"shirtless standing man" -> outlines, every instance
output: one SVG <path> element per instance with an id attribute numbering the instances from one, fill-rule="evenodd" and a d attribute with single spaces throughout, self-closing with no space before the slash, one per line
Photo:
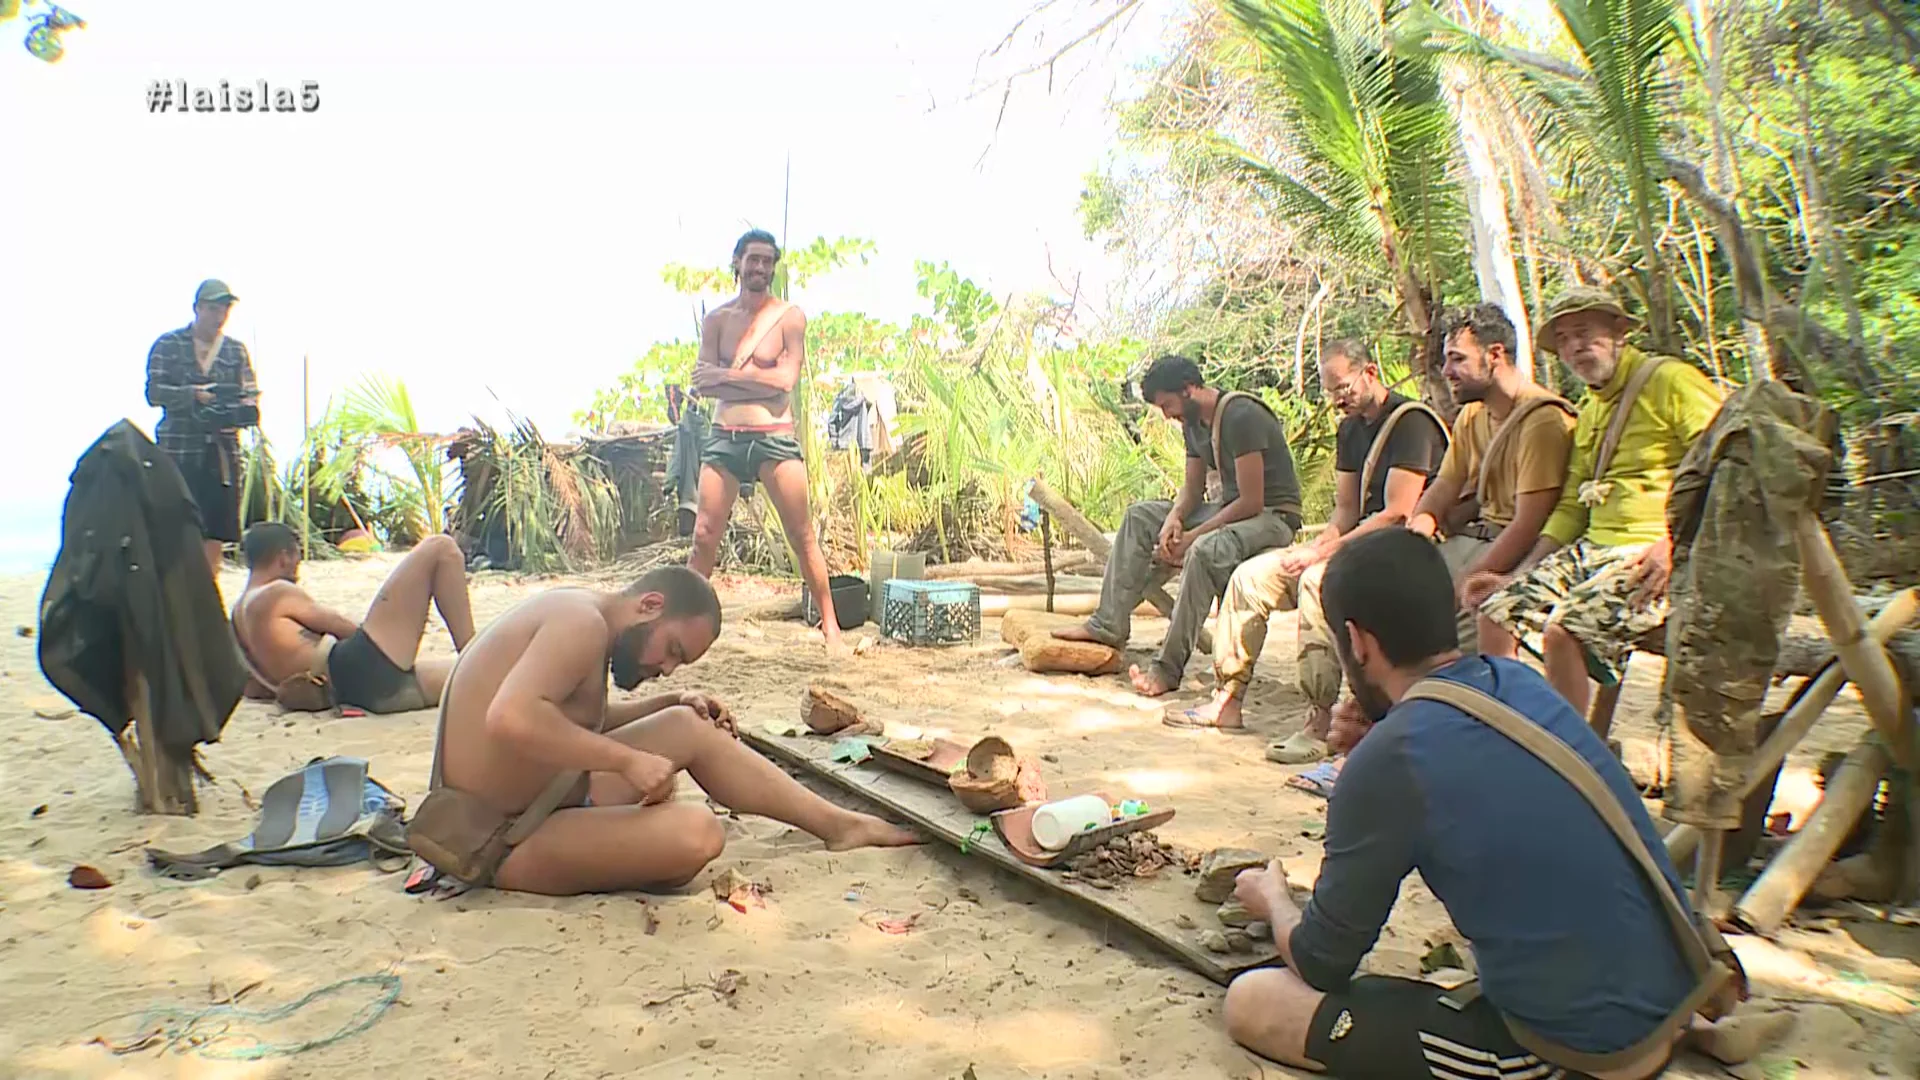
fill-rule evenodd
<path id="1" fill-rule="evenodd" d="M 297 584 L 301 560 L 298 536 L 285 524 L 264 521 L 246 530 L 242 546 L 249 565 L 249 578 L 232 611 L 233 630 L 255 679 L 273 689 L 292 676 L 312 670 L 323 638 L 336 639 L 324 662 L 334 704 L 382 714 L 429 708 L 439 703 L 452 662 L 443 660 L 415 661 L 431 605 L 437 607 L 458 651 L 464 650 L 475 634 L 462 554 L 452 537 L 443 533 L 423 540 L 400 561 L 375 595 L 364 621 L 359 623 L 318 603 Z"/>
<path id="2" fill-rule="evenodd" d="M 503 814 L 518 815 L 564 770 L 584 770 L 587 783 L 509 852 L 492 879 L 497 888 L 557 895 L 685 885 L 722 851 L 724 826 L 701 802 L 671 800 L 676 775 L 685 769 L 711 799 L 735 811 L 774 818 L 818 836 L 833 850 L 918 843 L 913 835 L 886 822 L 827 803 L 732 737 L 726 708 L 702 692 L 670 693 L 609 705 L 608 678 L 625 691 L 702 657 L 718 635 L 722 614 L 710 584 L 687 568 L 662 566 L 619 593 L 556 587 L 522 602 L 495 620 L 469 650 L 448 686 L 441 757 L 444 785 L 479 798 Z"/>
<path id="3" fill-rule="evenodd" d="M 772 234 L 757 229 L 745 233 L 735 245 L 732 267 L 740 286 L 739 294 L 707 315 L 702 327 L 700 351 L 690 383 L 694 394 L 717 401 L 712 429 L 703 454 L 694 542 L 689 566 L 703 578 L 711 575 L 740 484 L 761 481 L 778 514 L 805 583 L 822 616 L 822 633 L 830 649 L 840 641 L 825 562 L 810 520 L 802 446 L 795 440 L 791 397 L 805 359 L 806 319 L 801 309 L 771 295 L 770 289 L 780 253 Z"/>

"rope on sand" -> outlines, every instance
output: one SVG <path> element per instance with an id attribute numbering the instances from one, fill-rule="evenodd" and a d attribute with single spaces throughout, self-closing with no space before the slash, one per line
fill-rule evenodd
<path id="1" fill-rule="evenodd" d="M 140 1049 L 162 1042 L 167 1049 L 191 1050 L 206 1058 L 233 1060 L 254 1060 L 295 1055 L 341 1042 L 370 1028 L 399 997 L 402 979 L 393 973 L 347 978 L 313 991 L 287 1005 L 261 1010 L 242 1009 L 228 1003 L 194 1011 L 171 1006 L 151 1010 L 142 1016 L 134 1043 Z M 320 998 L 362 985 L 381 988 L 381 994 L 360 1008 L 338 1031 L 324 1037 L 292 1043 L 267 1043 L 254 1036 L 227 1030 L 232 1023 L 273 1023 L 289 1018 Z M 213 1045 L 223 1039 L 251 1039 L 253 1044 L 229 1049 Z M 216 1030 L 201 1029 L 203 1023 L 216 1020 L 227 1021 Z"/>

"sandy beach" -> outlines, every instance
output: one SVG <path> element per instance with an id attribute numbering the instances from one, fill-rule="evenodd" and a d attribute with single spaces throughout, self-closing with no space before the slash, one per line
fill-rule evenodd
<path id="1" fill-rule="evenodd" d="M 945 847 L 828 854 L 814 838 L 763 819 L 732 819 L 717 872 L 731 868 L 773 885 L 768 907 L 740 912 L 714 899 L 704 877 L 680 895 L 552 899 L 488 891 L 440 903 L 405 896 L 400 878 L 363 865 L 329 870 L 241 868 L 192 885 L 157 878 L 144 869 L 143 844 L 190 852 L 250 831 L 250 797 L 317 755 L 365 756 L 375 777 L 416 806 L 426 787 L 434 715 L 330 719 L 244 702 L 204 759 L 215 776 L 196 819 L 134 816 L 132 778 L 100 724 L 80 714 L 45 720 L 34 709 L 60 699 L 40 676 L 31 637 L 42 580 L 0 577 L 0 1018 L 0 1076 L 108 1078 L 381 1077 L 422 1069 L 433 1075 L 564 1079 L 606 1077 L 1263 1077 L 1287 1072 L 1233 1047 L 1221 1030 L 1222 990 L 1117 929 Z M 709 688 L 747 722 L 793 715 L 807 680 L 829 674 L 878 717 L 964 738 L 998 732 L 1028 755 L 1051 754 L 1050 777 L 1103 784 L 1179 808 L 1161 836 L 1182 847 L 1250 846 L 1281 854 L 1298 884 L 1313 879 L 1325 804 L 1281 785 L 1287 771 L 1261 760 L 1262 739 L 1173 732 L 1117 678 L 1038 677 L 1006 664 L 992 619 L 980 646 L 927 651 L 880 644 L 836 670 L 800 624 L 733 619 L 708 657 L 654 688 Z M 1751 1078 L 1920 1076 L 1920 929 L 1805 914 L 1776 941 L 1736 940 L 1762 1008 L 1793 1008 L 1796 1032 Z M 347 979 L 397 975 L 399 996 L 365 1031 L 294 1055 L 234 1061 L 151 1049 L 115 1055 L 151 1008 L 202 1009 L 238 995 L 239 1006 L 270 1010 Z M 1369 970 L 1417 975 L 1421 956 L 1450 932 L 1439 905 L 1417 881 L 1408 883 Z M 1265 733 L 1292 730 L 1302 703 L 1292 690 L 1293 620 L 1277 618 L 1248 714 Z M 381 999 L 382 987 L 360 982 L 260 1032 L 274 1043 L 323 1038 Z M 391 557 L 308 565 L 308 589 L 357 617 Z M 1849 747 L 1866 723 L 1849 691 L 1790 761 L 1799 784 L 1822 750 Z M 1635 660 L 1615 730 L 1649 738 L 1661 662 Z M 533 590 L 555 584 L 481 575 L 472 584 L 482 622 Z M 766 583 L 721 582 L 732 612 L 775 593 Z M 70 869 L 97 866 L 114 884 L 101 892 L 68 887 Z M 919 915 L 909 934 L 882 934 L 872 922 Z M 422 652 L 447 655 L 451 643 L 436 621 Z M 1720 1067 L 1689 1056 L 1678 1075 L 1721 1075 Z M 1146 620 L 1134 644 L 1147 647 L 1165 624 Z M 1205 692 L 1198 663 L 1178 700 Z M 247 1044 L 230 1039 L 201 1049 L 231 1052 Z M 221 584 L 231 598 L 242 578 L 230 570 Z M 702 798 L 684 778 L 678 798 Z"/>

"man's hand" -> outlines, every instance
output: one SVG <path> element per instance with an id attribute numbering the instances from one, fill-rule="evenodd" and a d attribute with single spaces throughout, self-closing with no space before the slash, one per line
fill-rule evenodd
<path id="1" fill-rule="evenodd" d="M 1164 562 L 1175 563 L 1179 558 L 1175 551 L 1184 534 L 1184 529 L 1177 513 L 1170 512 L 1160 531 L 1156 545 L 1156 553 Z"/>
<path id="2" fill-rule="evenodd" d="M 204 386 L 197 386 L 192 389 L 195 401 L 200 404 L 211 404 L 215 399 L 213 388 L 209 385 Z"/>
<path id="3" fill-rule="evenodd" d="M 1456 599 L 1460 610 L 1475 610 L 1492 595 L 1511 581 L 1514 575 L 1490 570 L 1482 570 L 1470 574 L 1462 580 L 1457 588 Z"/>
<path id="4" fill-rule="evenodd" d="M 703 365 L 695 368 L 689 380 L 690 387 L 696 391 L 710 390 L 724 384 L 730 372 L 726 369 Z"/>
<path id="5" fill-rule="evenodd" d="M 1289 887 L 1281 861 L 1276 858 L 1263 870 L 1244 870 L 1235 878 L 1235 896 L 1257 920 L 1272 923 L 1276 902 L 1290 902 Z"/>
<path id="6" fill-rule="evenodd" d="M 720 700 L 702 692 L 691 691 L 680 694 L 680 703 L 692 709 L 711 722 L 718 728 L 730 734 L 735 734 L 736 730 L 733 714 Z"/>
<path id="7" fill-rule="evenodd" d="M 1670 581 L 1672 565 L 1672 546 L 1670 538 L 1664 538 L 1650 546 L 1634 564 L 1630 584 L 1636 587 L 1630 602 L 1635 610 L 1644 610 L 1665 596 Z"/>
<path id="8" fill-rule="evenodd" d="M 1177 566 L 1182 564 L 1186 555 L 1190 550 L 1196 538 L 1196 533 L 1183 531 L 1175 537 L 1163 552 L 1163 560 L 1169 564 Z"/>
<path id="9" fill-rule="evenodd" d="M 1318 561 L 1318 550 L 1312 544 L 1301 544 L 1285 549 L 1277 563 L 1277 568 L 1280 573 L 1296 577 L 1302 574 Z"/>
<path id="10" fill-rule="evenodd" d="M 663 790 L 670 793 L 677 771 L 671 761 L 658 755 L 636 750 L 621 771 L 621 776 L 646 798 L 651 798 L 654 794 Z"/>
<path id="11" fill-rule="evenodd" d="M 1366 735 L 1373 725 L 1361 709 L 1356 700 L 1349 698 L 1335 705 L 1331 712 L 1331 725 L 1326 741 L 1331 754 L 1349 753 Z"/>

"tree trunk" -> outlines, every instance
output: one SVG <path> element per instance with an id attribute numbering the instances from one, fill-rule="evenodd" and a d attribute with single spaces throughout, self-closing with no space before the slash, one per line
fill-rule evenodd
<path id="1" fill-rule="evenodd" d="M 1484 118 L 1491 114 L 1492 103 L 1477 90 L 1465 65 L 1453 64 L 1447 78 L 1447 100 L 1455 118 L 1467 172 L 1465 187 L 1474 271 L 1483 299 L 1500 304 L 1514 324 L 1517 341 L 1512 359 L 1517 369 L 1532 382 L 1534 352 L 1527 306 L 1521 292 L 1512 251 L 1511 226 L 1505 192 L 1492 153 L 1492 138 Z"/>

